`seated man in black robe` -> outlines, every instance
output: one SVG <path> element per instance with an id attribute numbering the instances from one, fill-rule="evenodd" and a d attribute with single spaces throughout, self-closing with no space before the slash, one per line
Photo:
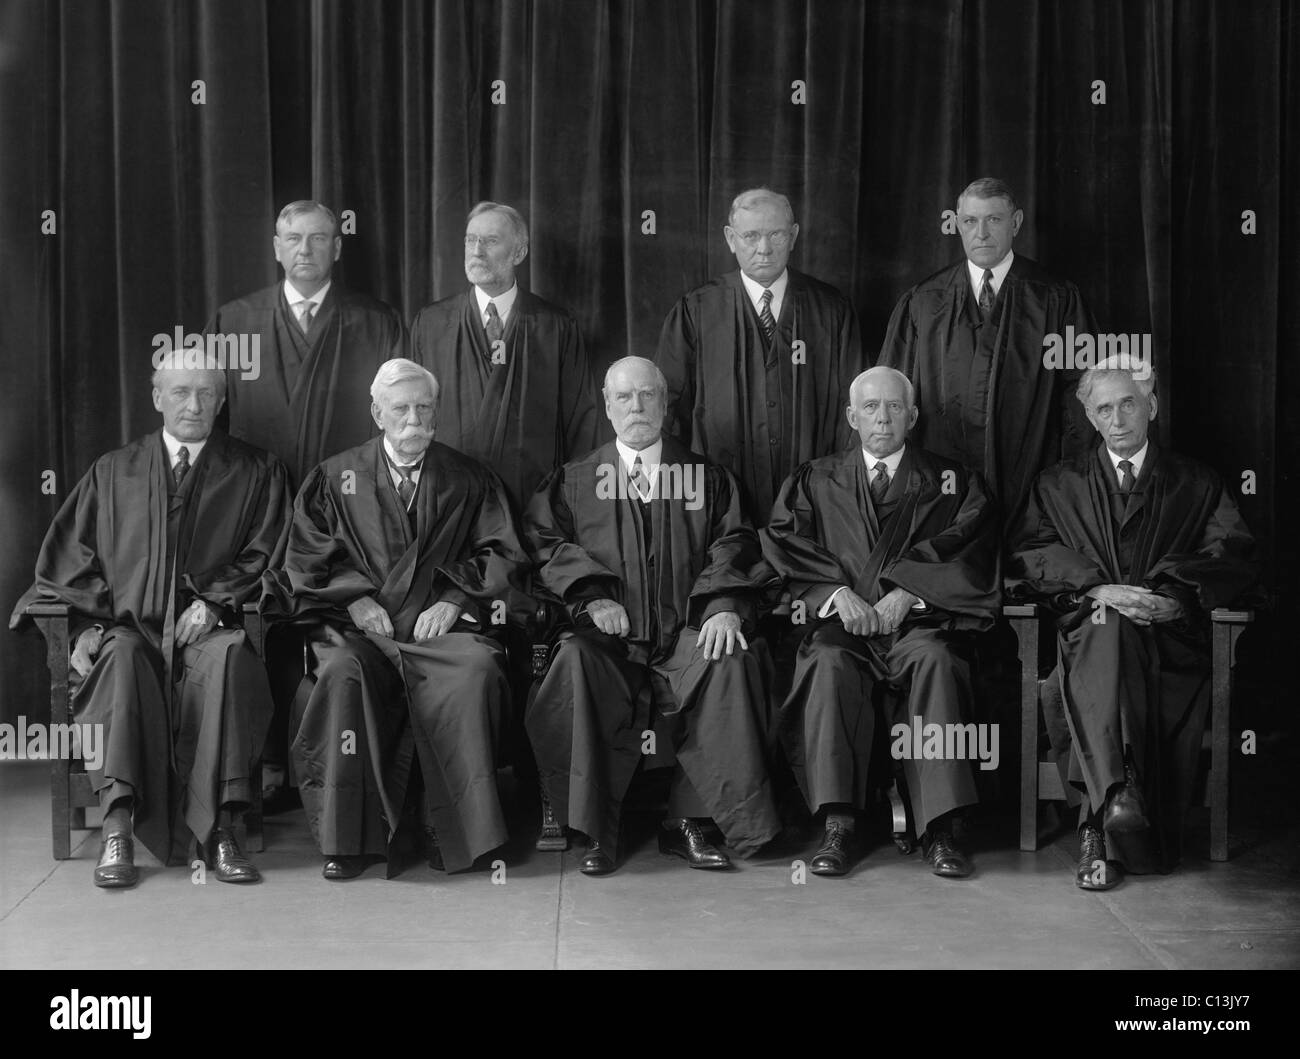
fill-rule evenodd
<path id="1" fill-rule="evenodd" d="M 320 616 L 328 643 L 317 648 L 319 670 L 298 696 L 305 704 L 291 744 L 292 760 L 314 838 L 323 854 L 325 879 L 347 879 L 359 875 L 371 860 L 388 857 L 390 874 L 397 869 L 394 847 L 415 759 L 424 785 L 422 825 L 430 867 L 460 871 L 508 838 L 494 775 L 499 734 L 508 699 L 503 650 L 487 632 L 530 605 L 517 586 L 528 560 L 517 538 L 504 488 L 489 468 L 433 440 L 438 386 L 431 373 L 407 359 L 382 364 L 371 387 L 372 413 L 384 435 L 326 460 L 309 475 L 297 499 L 284 567 L 267 579 L 272 613 Z"/>
<path id="2" fill-rule="evenodd" d="M 858 376 L 851 385 L 848 419 L 861 441 L 844 453 L 809 462 L 787 480 L 762 537 L 766 557 L 783 577 L 811 627 L 799 646 L 791 692 L 782 709 L 781 739 L 809 809 L 825 816 L 825 839 L 808 867 L 817 875 L 844 875 L 848 869 L 856 813 L 864 809 L 875 731 L 874 688 L 882 682 L 896 691 L 896 715 L 886 722 L 907 724 L 909 732 L 934 724 L 963 738 L 943 741 L 961 751 L 946 755 L 917 754 L 895 737 L 892 749 L 901 759 L 915 824 L 931 869 L 939 876 L 965 877 L 973 868 L 954 840 L 951 824 L 958 810 L 977 801 L 972 762 L 971 675 L 961 642 L 964 632 L 992 627 L 999 605 L 994 511 L 979 474 L 905 441 L 918 416 L 910 382 L 895 369 L 876 367 Z"/>
<path id="3" fill-rule="evenodd" d="M 470 288 L 419 310 L 411 327 L 412 358 L 433 372 L 442 387 L 438 434 L 442 442 L 488 465 L 499 474 L 520 512 L 541 480 L 566 461 L 590 451 L 597 443 L 598 419 L 590 365 L 579 328 L 571 313 L 517 286 L 516 271 L 529 252 L 529 229 L 518 211 L 506 205 L 482 201 L 471 210 L 466 224 L 464 265 Z"/>
<path id="4" fill-rule="evenodd" d="M 733 201 L 723 234 L 740 267 L 687 293 L 668 314 L 661 333 L 656 360 L 668 381 L 669 403 L 664 431 L 735 475 L 740 484 L 745 513 L 757 527 L 765 524 L 782 481 L 805 461 L 839 451 L 849 437 L 839 414 L 844 402 L 843 383 L 868 366 L 860 344 L 856 315 L 849 300 L 832 286 L 787 266 L 800 231 L 788 198 L 768 188 L 743 190 Z"/>
<path id="5" fill-rule="evenodd" d="M 982 473 L 999 506 L 1003 525 L 1010 525 L 1021 511 L 1033 479 L 1040 470 L 1087 447 L 1090 431 L 1072 396 L 1080 371 L 1050 370 L 1044 363 L 1044 337 L 1092 330 L 1076 285 L 1048 274 L 1040 265 L 1011 248 L 1024 220 L 1011 189 L 999 179 L 981 178 L 968 185 L 957 199 L 957 221 L 966 257 L 916 284 L 899 299 L 891 317 L 877 363 L 899 369 L 914 383 L 921 415 L 913 436 L 916 444 Z"/>
<path id="6" fill-rule="evenodd" d="M 36 582 L 14 610 L 11 627 L 19 626 L 29 603 L 65 603 L 71 610 L 73 713 L 78 724 L 102 725 L 104 751 L 99 767 L 86 766 L 104 812 L 101 847 L 93 882 L 100 887 L 129 887 L 138 880 L 132 834 L 164 864 L 187 863 L 195 839 L 221 882 L 256 882 L 260 874 L 240 850 L 234 829 L 252 798 L 253 771 L 273 709 L 265 670 L 241 628 L 242 605 L 256 598 L 264 570 L 282 557 L 287 535 L 290 495 L 286 470 L 279 460 L 212 427 L 226 390 L 223 371 L 187 368 L 184 354 L 167 354 L 152 377 L 154 406 L 163 415 L 163 428 L 100 458 L 73 490 L 50 526 L 37 563 Z"/>
<path id="7" fill-rule="evenodd" d="M 381 363 L 404 354 L 405 334 L 400 314 L 387 304 L 346 287 L 332 276 L 344 242 L 334 213 L 322 203 L 302 199 L 285 205 L 276 221 L 272 249 L 284 273 L 283 281 L 220 306 L 206 328 L 208 334 L 257 336 L 260 350 L 255 379 L 236 368 L 228 368 L 228 428 L 233 434 L 276 455 L 289 469 L 292 488 L 297 491 L 306 475 L 325 458 L 363 443 L 376 432 L 367 409 L 352 396 L 365 390 Z M 286 766 L 288 702 L 301 676 L 302 644 L 290 630 L 273 629 L 267 645 L 267 661 L 277 705 L 264 755 L 264 781 L 268 807 L 280 805 Z"/>
<path id="8" fill-rule="evenodd" d="M 1036 481 L 1010 560 L 1008 589 L 1017 596 L 1041 601 L 1056 613 L 1060 695 L 1073 746 L 1069 779 L 1083 793 L 1076 884 L 1086 890 L 1108 890 L 1122 881 L 1124 867 L 1171 871 L 1179 857 L 1183 816 L 1190 805 L 1209 698 L 1209 611 L 1229 604 L 1256 580 L 1252 539 L 1219 475 L 1204 465 L 1159 447 L 1147 434 L 1158 409 L 1153 366 L 1111 358 L 1082 375 L 1077 396 L 1102 440 L 1086 453 L 1048 469 Z"/>
<path id="9" fill-rule="evenodd" d="M 758 588 L 771 576 L 730 474 L 661 434 L 667 386 L 653 362 L 630 356 L 610 366 L 602 392 L 618 439 L 563 467 L 538 489 L 527 512 L 527 533 L 540 563 L 536 578 L 568 607 L 578 628 L 561 643 L 525 720 L 545 789 L 558 821 L 586 834 L 591 842 L 579 868 L 588 875 L 607 874 L 617 866 L 621 805 L 641 758 L 652 709 L 678 720 L 673 734 L 677 763 L 659 848 L 701 869 L 729 868 L 731 860 L 711 843 L 704 827 L 712 817 L 733 849 L 748 856 L 773 837 L 779 828 L 764 762 L 765 694 L 762 669 L 743 629 L 752 626 Z"/>

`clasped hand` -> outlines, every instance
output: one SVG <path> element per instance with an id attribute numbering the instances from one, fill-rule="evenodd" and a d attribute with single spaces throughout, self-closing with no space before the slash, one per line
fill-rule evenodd
<path id="1" fill-rule="evenodd" d="M 1086 595 L 1113 609 L 1139 626 L 1172 621 L 1182 616 L 1182 607 L 1178 600 L 1158 594 L 1143 587 L 1111 584 L 1097 586 L 1088 591 Z"/>
<path id="2" fill-rule="evenodd" d="M 835 610 L 847 631 L 852 634 L 866 637 L 889 635 L 898 630 L 912 607 L 918 601 L 918 597 L 902 588 L 894 588 L 873 606 L 869 604 L 850 588 L 843 588 L 835 597 L 834 604 Z"/>

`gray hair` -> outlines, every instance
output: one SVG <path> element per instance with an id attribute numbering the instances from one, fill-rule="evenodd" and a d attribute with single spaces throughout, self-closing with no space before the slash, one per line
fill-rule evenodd
<path id="1" fill-rule="evenodd" d="M 760 186 L 742 191 L 733 199 L 728 215 L 728 225 L 734 227 L 736 212 L 742 209 L 752 209 L 758 204 L 764 202 L 775 202 L 781 206 L 787 214 L 791 225 L 795 224 L 795 215 L 789 199 L 784 195 L 765 186 Z"/>
<path id="2" fill-rule="evenodd" d="M 227 393 L 227 379 L 225 371 L 215 366 L 215 358 L 210 355 L 191 348 L 183 347 L 155 354 L 156 366 L 150 377 L 151 386 L 155 389 L 162 390 L 162 373 L 170 371 L 199 371 L 216 377 L 216 390 L 223 399 Z M 205 362 L 204 366 L 196 367 L 186 361 L 201 355 Z"/>
<path id="3" fill-rule="evenodd" d="M 1145 359 L 1124 354 L 1115 354 L 1083 372 L 1076 390 L 1076 398 L 1087 408 L 1094 387 L 1102 373 L 1122 372 L 1130 376 L 1142 397 L 1147 398 L 1154 392 L 1156 381 L 1156 373 L 1154 365 Z"/>
<path id="4" fill-rule="evenodd" d="M 424 381 L 430 386 L 435 402 L 438 397 L 440 388 L 436 378 L 429 370 L 406 358 L 395 358 L 387 361 L 380 366 L 370 387 L 370 394 L 374 403 L 379 405 L 382 392 L 398 384 L 409 381 Z"/>
<path id="5" fill-rule="evenodd" d="M 1008 201 L 1013 213 L 1020 208 L 1016 198 L 1010 186 L 1000 179 L 992 177 L 981 177 L 971 182 L 959 195 L 957 199 L 958 210 L 963 199 L 967 197 L 986 199 L 1002 198 Z"/>
<path id="6" fill-rule="evenodd" d="M 634 363 L 648 367 L 653 371 L 659 393 L 666 398 L 668 391 L 668 386 L 666 378 L 657 364 L 646 358 L 638 356 L 626 356 L 616 361 L 610 365 L 605 374 L 602 386 L 602 394 L 608 396 L 611 376 L 618 368 L 630 365 Z"/>
<path id="7" fill-rule="evenodd" d="M 854 401 L 854 397 L 860 385 L 864 384 L 874 374 L 888 374 L 902 381 L 907 397 L 907 403 L 910 408 L 916 406 L 914 386 L 906 374 L 894 368 L 881 365 L 877 365 L 857 375 L 850 385 L 850 406 Z"/>
<path id="8" fill-rule="evenodd" d="M 312 200 L 296 200 L 286 205 L 280 212 L 277 218 L 275 226 L 277 233 L 281 223 L 288 224 L 299 216 L 314 213 L 321 213 L 329 220 L 334 230 L 334 234 L 338 236 L 338 219 L 331 209 L 322 203 Z"/>
<path id="9" fill-rule="evenodd" d="M 528 226 L 520 212 L 511 206 L 490 201 L 481 201 L 472 208 L 467 218 L 467 223 L 482 214 L 494 211 L 502 213 L 509 221 L 516 240 L 520 247 L 527 247 L 529 243 L 529 231 Z"/>

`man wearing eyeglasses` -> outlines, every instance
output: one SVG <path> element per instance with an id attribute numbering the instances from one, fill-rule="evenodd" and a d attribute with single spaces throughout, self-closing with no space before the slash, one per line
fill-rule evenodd
<path id="1" fill-rule="evenodd" d="M 856 316 L 850 303 L 837 289 L 787 266 L 800 231 L 788 198 L 763 186 L 741 192 L 733 201 L 723 234 L 740 267 L 689 292 L 667 315 L 655 360 L 669 382 L 669 415 L 664 429 L 689 447 L 730 470 L 740 482 L 748 514 L 758 526 L 765 525 L 783 480 L 804 462 L 842 449 L 848 437 L 840 411 L 846 402 L 842 384 L 865 369 Z"/>
<path id="2" fill-rule="evenodd" d="M 522 510 L 540 481 L 567 460 L 590 451 L 597 443 L 596 389 L 578 325 L 569 312 L 519 287 L 515 273 L 529 253 L 529 230 L 521 214 L 508 205 L 484 201 L 472 208 L 466 226 L 464 261 L 469 288 L 420 310 L 412 325 L 413 359 L 434 373 L 443 389 L 439 420 L 439 441 L 491 466 L 503 480 L 517 510 Z"/>

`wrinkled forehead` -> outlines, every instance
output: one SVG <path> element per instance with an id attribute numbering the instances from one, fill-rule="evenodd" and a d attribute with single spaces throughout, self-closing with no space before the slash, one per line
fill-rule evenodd
<path id="1" fill-rule="evenodd" d="M 221 389 L 225 377 L 221 371 L 209 369 L 175 368 L 161 367 L 156 374 L 156 387 L 161 393 L 177 389 L 207 389 L 215 391 Z"/>
<path id="2" fill-rule="evenodd" d="M 326 215 L 318 211 L 311 211 L 297 215 L 288 221 L 282 220 L 278 221 L 276 227 L 276 234 L 282 236 L 292 233 L 302 235 L 323 234 L 334 235 L 334 224 Z"/>
<path id="3" fill-rule="evenodd" d="M 396 382 L 382 387 L 378 391 L 378 402 L 383 407 L 391 407 L 401 404 L 435 404 L 437 396 L 436 389 L 426 380 L 413 378 Z"/>
<path id="4" fill-rule="evenodd" d="M 1142 398 L 1141 388 L 1130 372 L 1119 370 L 1099 372 L 1094 379 L 1089 403 L 1093 407 L 1120 401 L 1127 397 Z"/>
<path id="5" fill-rule="evenodd" d="M 901 379 L 894 375 L 884 373 L 857 381 L 855 388 L 855 403 L 864 404 L 870 401 L 889 402 L 897 401 L 902 404 L 907 405 L 907 391 Z"/>
<path id="6" fill-rule="evenodd" d="M 632 364 L 618 367 L 610 373 L 608 385 L 610 392 L 627 392 L 637 390 L 658 390 L 659 385 L 657 376 L 649 365 Z"/>
<path id="7" fill-rule="evenodd" d="M 958 200 L 958 214 L 982 217 L 998 215 L 1008 217 L 1014 213 L 1010 201 L 1004 197 L 984 198 L 973 195 L 967 195 Z"/>
<path id="8" fill-rule="evenodd" d="M 514 230 L 510 219 L 504 212 L 497 210 L 487 210 L 469 220 L 466 227 L 467 234 L 486 235 L 496 235 L 502 238 L 513 238 Z"/>
<path id="9" fill-rule="evenodd" d="M 794 219 L 779 200 L 769 198 L 755 201 L 736 210 L 734 228 L 739 231 L 746 231 L 756 228 L 781 228 L 787 226 Z"/>

